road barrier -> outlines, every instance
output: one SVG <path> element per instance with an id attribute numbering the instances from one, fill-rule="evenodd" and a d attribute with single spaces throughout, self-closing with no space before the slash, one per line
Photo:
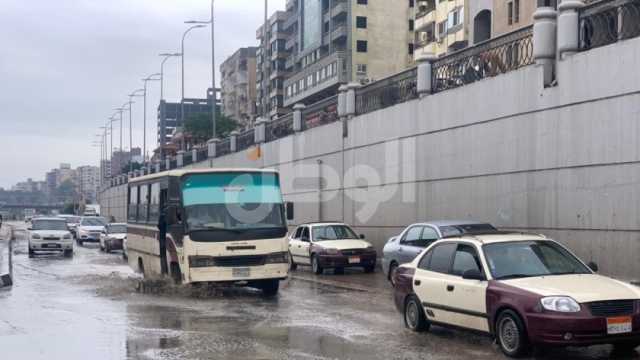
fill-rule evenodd
<path id="1" fill-rule="evenodd" d="M 0 227 L 0 242 L 6 242 L 8 264 L 6 270 L 4 268 L 0 267 L 0 288 L 4 287 L 13 286 L 13 269 L 12 265 L 13 249 L 13 230 L 11 226 L 5 225 L 5 232 Z M 0 254 L 0 259 L 4 258 L 4 254 Z M 3 274 L 2 271 L 8 271 L 8 274 Z M 3 263 L 0 260 L 0 266 Z"/>

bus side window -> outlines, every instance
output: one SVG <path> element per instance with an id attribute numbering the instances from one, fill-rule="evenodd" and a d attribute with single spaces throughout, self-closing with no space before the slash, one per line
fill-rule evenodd
<path id="1" fill-rule="evenodd" d="M 160 203 L 160 183 L 155 183 L 151 185 L 150 197 L 149 210 L 149 223 L 153 224 L 157 224 L 159 219 Z"/>

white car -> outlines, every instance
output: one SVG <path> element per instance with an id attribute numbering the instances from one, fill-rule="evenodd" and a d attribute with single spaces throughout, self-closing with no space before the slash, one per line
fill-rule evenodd
<path id="1" fill-rule="evenodd" d="M 109 253 L 114 250 L 123 250 L 124 246 L 124 242 L 127 236 L 127 224 L 123 223 L 113 223 L 105 226 L 105 231 L 101 233 L 100 240 L 100 250 Z"/>
<path id="2" fill-rule="evenodd" d="M 358 236 L 348 225 L 341 223 L 308 223 L 299 226 L 289 238 L 289 249 L 291 257 L 291 268 L 295 270 L 298 264 L 311 265 L 314 273 L 322 274 L 325 268 L 333 268 L 335 273 L 342 273 L 345 267 L 362 267 L 368 273 L 375 271 L 377 255 L 375 248 L 365 240 L 363 235 Z"/>
<path id="3" fill-rule="evenodd" d="M 30 259 L 34 256 L 36 252 L 44 251 L 49 252 L 54 251 L 63 253 L 65 257 L 73 257 L 73 241 L 72 236 L 67 227 L 67 223 L 64 219 L 56 218 L 38 218 L 33 219 L 29 228 L 28 248 Z"/>
<path id="4" fill-rule="evenodd" d="M 108 223 L 106 219 L 99 217 L 82 217 L 77 228 L 76 240 L 78 244 L 82 246 L 84 242 L 99 242 L 101 234 L 105 231 L 105 227 Z"/>

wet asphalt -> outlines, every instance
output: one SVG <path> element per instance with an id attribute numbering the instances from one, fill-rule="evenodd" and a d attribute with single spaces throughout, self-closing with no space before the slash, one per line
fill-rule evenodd
<path id="1" fill-rule="evenodd" d="M 280 294 L 274 298 L 264 298 L 259 291 L 241 288 L 219 290 L 164 287 L 146 292 L 140 292 L 140 277 L 129 269 L 118 253 L 102 254 L 96 246 L 77 247 L 73 260 L 50 254 L 28 259 L 23 231 L 17 231 L 14 262 L 14 288 L 0 290 L 0 359 L 339 359 L 504 359 L 490 339 L 465 332 L 434 327 L 430 332 L 419 334 L 404 329 L 402 318 L 393 305 L 391 288 L 379 272 L 373 275 L 354 270 L 342 275 L 327 274 L 317 276 L 302 268 L 292 274 L 291 279 L 282 283 Z M 588 348 L 550 349 L 534 353 L 532 359 L 640 359 L 639 354 L 617 356 L 608 345 Z M 145 282 L 146 288 L 153 290 L 155 285 Z"/>

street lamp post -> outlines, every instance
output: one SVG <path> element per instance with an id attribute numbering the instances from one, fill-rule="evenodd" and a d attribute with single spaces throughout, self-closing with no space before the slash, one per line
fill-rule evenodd
<path id="1" fill-rule="evenodd" d="M 181 55 L 182 53 L 181 62 L 181 114 L 180 118 L 181 118 L 183 128 L 185 123 L 184 109 L 185 89 L 185 71 L 184 67 L 185 61 L 185 51 L 184 47 L 185 39 L 188 33 L 193 30 L 199 28 L 205 27 L 205 25 L 198 24 L 188 28 L 183 34 L 181 44 Z M 184 150 L 184 140 L 182 147 L 182 150 Z"/>
<path id="2" fill-rule="evenodd" d="M 164 99 L 164 66 L 168 59 L 172 57 L 178 57 L 183 55 L 180 53 L 163 53 L 158 56 L 163 57 L 160 68 L 160 139 L 159 143 L 160 147 L 160 159 L 163 160 L 165 156 L 164 151 L 165 140 L 166 138 L 165 127 L 166 117 Z"/>
<path id="3" fill-rule="evenodd" d="M 133 164 L 132 155 L 133 149 L 132 144 L 133 140 L 132 131 L 132 104 L 135 103 L 131 100 L 135 97 L 140 97 L 144 96 L 137 93 L 145 90 L 143 89 L 138 89 L 128 95 L 129 97 L 129 105 L 130 103 L 129 110 L 130 114 L 129 119 L 129 135 L 130 135 L 129 139 L 130 147 L 129 145 L 130 154 L 129 158 L 130 166 L 130 171 L 133 171 Z"/>
<path id="4" fill-rule="evenodd" d="M 144 106 L 143 112 L 144 116 L 143 123 L 143 154 L 142 152 L 143 165 L 146 161 L 146 133 L 147 103 L 147 83 L 150 81 L 159 81 L 160 79 L 153 77 L 161 75 L 159 73 L 155 73 L 142 80 L 144 82 L 143 95 L 143 108 Z"/>

